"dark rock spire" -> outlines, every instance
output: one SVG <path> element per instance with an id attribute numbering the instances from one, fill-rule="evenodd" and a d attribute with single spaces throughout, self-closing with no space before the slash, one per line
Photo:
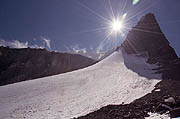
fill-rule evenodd
<path id="1" fill-rule="evenodd" d="M 155 17 L 154 14 L 150 13 L 142 17 L 135 27 L 132 28 L 129 32 L 126 39 L 121 46 L 124 48 L 127 53 L 134 53 L 147 52 L 149 57 L 154 59 L 169 60 L 173 60 L 178 58 L 173 48 L 170 46 L 168 41 L 165 36 L 162 32 L 158 23 L 157 22 Z M 154 62 L 155 63 L 158 61 Z"/>
<path id="2" fill-rule="evenodd" d="M 159 68 L 155 69 L 157 72 L 158 73 L 162 73 L 162 78 L 165 79 L 174 79 L 179 80 L 180 74 L 180 60 L 176 54 L 174 50 L 170 45 L 170 44 L 161 30 L 159 25 L 154 15 L 155 14 L 150 13 L 142 17 L 135 27 L 132 28 L 127 35 L 126 39 L 122 44 L 120 47 L 121 47 L 129 54 L 144 53 L 145 51 L 148 55 L 147 60 L 148 63 L 152 63 L 153 65 L 155 63 L 159 65 Z"/>

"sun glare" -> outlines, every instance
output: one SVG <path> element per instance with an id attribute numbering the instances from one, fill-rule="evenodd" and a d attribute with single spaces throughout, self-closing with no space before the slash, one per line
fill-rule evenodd
<path id="1" fill-rule="evenodd" d="M 123 25 L 122 21 L 118 20 L 114 20 L 111 24 L 112 30 L 116 32 L 121 31 L 123 27 Z"/>

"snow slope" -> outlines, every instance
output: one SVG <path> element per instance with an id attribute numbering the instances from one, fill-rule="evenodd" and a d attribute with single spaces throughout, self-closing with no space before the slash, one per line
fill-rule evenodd
<path id="1" fill-rule="evenodd" d="M 138 67 L 138 71 L 145 73 L 147 75 L 154 75 L 156 78 L 161 76 L 153 73 L 151 69 L 155 67 L 155 65 L 150 65 L 145 63 L 145 61 L 147 59 L 125 54 L 122 49 L 119 51 L 114 53 L 100 62 L 92 66 L 79 70 L 68 73 L 52 76 L 24 82 L 9 85 L 0 87 L 0 119 L 20 119 L 24 118 L 33 119 L 68 119 L 74 117 L 81 116 L 98 109 L 109 104 L 114 104 L 129 103 L 136 99 L 141 97 L 150 92 L 154 89 L 154 86 L 161 80 L 153 79 L 148 79 L 131 70 L 126 66 L 133 67 Z M 128 62 L 124 63 L 124 58 L 126 58 Z M 134 63 L 130 63 L 132 59 Z"/>
<path id="2" fill-rule="evenodd" d="M 144 118 L 147 119 L 171 119 L 168 114 L 164 114 L 160 115 L 162 114 L 152 113 L 147 113 L 151 116 Z M 174 119 L 175 119 L 175 118 L 174 117 Z M 177 119 L 177 118 L 176 117 L 176 119 Z"/>

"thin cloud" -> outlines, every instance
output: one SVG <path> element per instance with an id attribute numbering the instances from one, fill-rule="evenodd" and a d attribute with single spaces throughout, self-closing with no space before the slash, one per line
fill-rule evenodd
<path id="1" fill-rule="evenodd" d="M 40 36 L 41 40 L 43 40 L 46 45 L 50 50 L 51 48 L 51 43 L 50 45 L 51 40 L 42 36 Z"/>
<path id="2" fill-rule="evenodd" d="M 65 46 L 67 45 L 64 45 L 65 49 L 69 52 L 73 51 L 69 48 L 71 47 Z"/>
<path id="3" fill-rule="evenodd" d="M 37 48 L 44 49 L 46 47 L 42 46 L 39 46 L 35 44 L 34 45 L 30 45 L 27 47 L 33 48 Z"/>
<path id="4" fill-rule="evenodd" d="M 71 49 L 76 53 L 84 53 L 85 55 L 86 51 L 87 53 L 86 48 L 80 48 L 77 44 L 73 46 L 71 46 Z"/>
<path id="5" fill-rule="evenodd" d="M 3 40 L 5 39 L 0 39 L 0 46 L 2 46 L 6 47 L 7 46 L 11 48 L 27 48 L 28 46 L 28 42 L 21 42 L 17 40 L 9 41 Z"/>
<path id="6" fill-rule="evenodd" d="M 76 45 L 72 45 L 68 47 L 69 46 L 64 45 L 65 49 L 66 47 L 67 52 L 71 53 L 78 54 L 91 58 L 97 60 L 101 59 L 105 54 L 105 53 L 107 53 L 102 51 L 97 53 L 96 49 L 97 51 L 97 49 L 92 48 L 94 47 L 90 47 L 90 51 L 89 51 L 85 48 L 80 48 L 79 45 L 75 44 Z M 102 48 L 99 49 L 103 50 L 103 46 Z"/>
<path id="7" fill-rule="evenodd" d="M 96 53 L 99 54 L 100 54 L 105 51 L 111 48 L 112 41 L 110 39 L 109 41 L 109 37 L 108 39 L 104 40 L 101 42 L 100 43 L 96 49 Z"/>
<path id="8" fill-rule="evenodd" d="M 17 40 L 10 41 L 2 39 L 0 39 L 0 46 L 2 46 L 7 47 L 7 46 L 11 48 L 19 48 L 17 49 L 24 48 L 29 48 L 27 47 L 34 48 L 41 48 L 39 49 L 45 48 L 43 46 L 39 46 L 35 44 L 33 45 L 29 45 L 29 43 L 27 42 L 21 42 Z"/>
<path id="9" fill-rule="evenodd" d="M 86 54 L 87 52 L 86 48 L 80 48 L 79 45 L 75 44 L 76 45 L 72 45 L 69 47 L 65 45 L 64 46 L 68 52 L 71 52 L 77 54 L 83 54 L 81 53 Z"/>

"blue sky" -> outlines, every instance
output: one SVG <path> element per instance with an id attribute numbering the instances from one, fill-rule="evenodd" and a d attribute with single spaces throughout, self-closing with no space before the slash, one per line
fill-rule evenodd
<path id="1" fill-rule="evenodd" d="M 107 20 L 112 21 L 113 17 L 119 16 L 127 13 L 127 19 L 132 18 L 127 22 L 129 27 L 135 26 L 135 25 L 140 18 L 147 13 L 151 12 L 155 14 L 163 32 L 164 32 L 171 45 L 176 51 L 180 57 L 180 46 L 179 48 L 180 40 L 180 6 L 180 0 L 141 0 L 136 4 L 134 6 L 132 0 L 0 0 L 0 45 L 3 44 L 10 45 L 16 47 L 21 45 L 33 47 L 44 47 L 50 50 L 63 51 L 71 51 L 71 50 L 87 52 L 101 52 L 109 50 L 114 47 L 118 46 L 125 38 L 122 33 L 112 34 L 107 38 L 106 37 L 111 29 L 109 29 L 110 24 L 108 24 Z M 124 36 L 126 35 L 129 29 L 123 29 Z M 114 16 L 112 13 L 113 10 Z"/>

